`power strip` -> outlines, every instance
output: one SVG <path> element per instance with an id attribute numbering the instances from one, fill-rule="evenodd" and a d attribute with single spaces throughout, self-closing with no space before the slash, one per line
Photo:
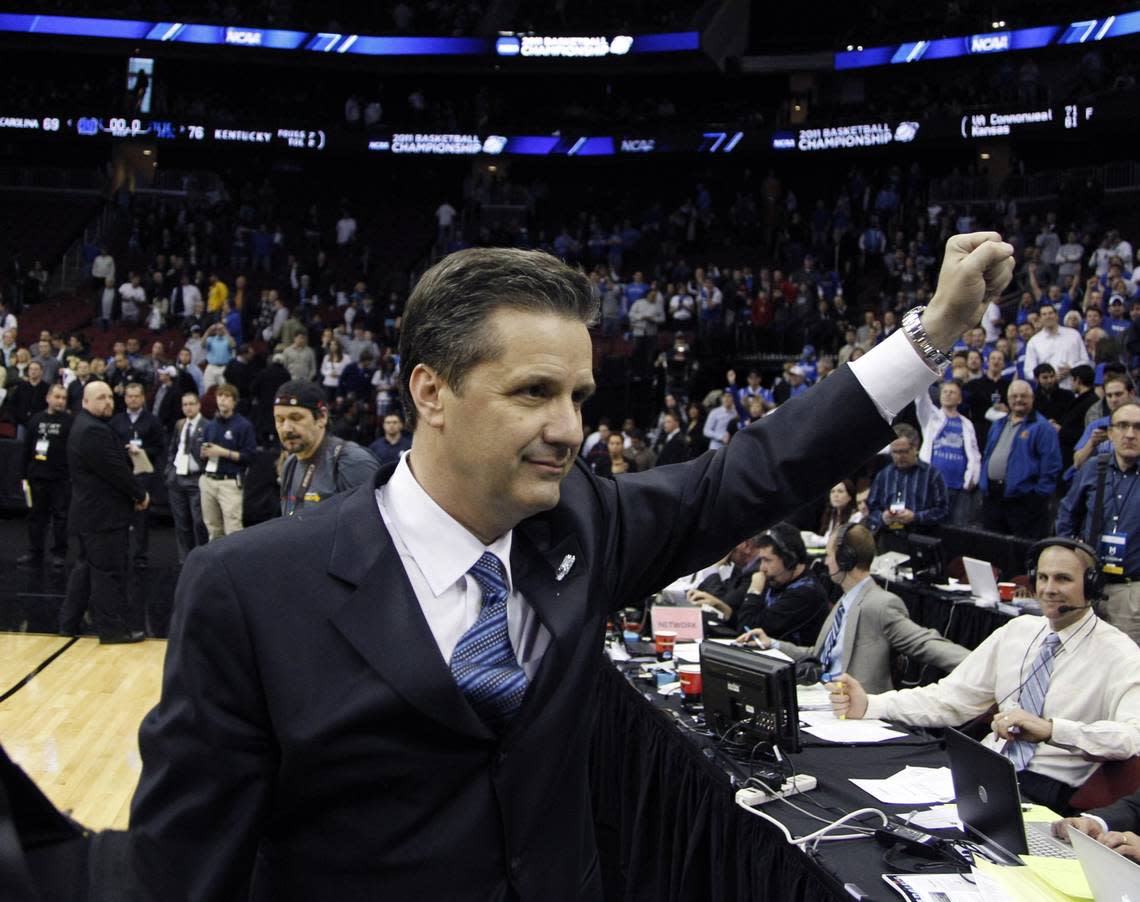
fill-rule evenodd
<path id="1" fill-rule="evenodd" d="M 778 792 L 774 792 L 760 787 L 748 787 L 737 790 L 736 799 L 740 803 L 751 807 L 812 790 L 818 786 L 817 779 L 813 776 L 805 774 L 797 774 L 786 779 Z"/>

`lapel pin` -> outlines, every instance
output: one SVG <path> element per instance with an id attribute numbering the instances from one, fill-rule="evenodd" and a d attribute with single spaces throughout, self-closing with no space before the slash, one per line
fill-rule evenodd
<path id="1" fill-rule="evenodd" d="M 557 569 L 555 579 L 559 581 L 563 580 L 567 575 L 576 561 L 576 557 L 572 554 L 568 554 L 563 559 Z"/>

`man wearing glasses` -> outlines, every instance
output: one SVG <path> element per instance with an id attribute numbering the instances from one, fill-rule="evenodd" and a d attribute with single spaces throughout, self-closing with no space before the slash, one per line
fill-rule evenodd
<path id="1" fill-rule="evenodd" d="M 1098 467 L 1090 463 L 1078 470 L 1073 483 L 1058 511 L 1055 533 L 1066 536 L 1082 536 L 1099 551 L 1106 578 L 1105 600 L 1101 603 L 1099 615 L 1140 643 L 1140 491 L 1134 491 L 1140 478 L 1137 461 L 1140 456 L 1140 403 L 1130 399 L 1112 411 L 1108 432 L 1112 453 L 1104 455 L 1108 466 Z M 1102 513 L 1097 517 L 1098 482 L 1104 478 Z"/>

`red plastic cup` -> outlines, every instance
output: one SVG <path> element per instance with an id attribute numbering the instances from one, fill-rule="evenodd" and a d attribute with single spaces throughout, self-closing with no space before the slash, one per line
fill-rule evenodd
<path id="1" fill-rule="evenodd" d="M 683 696 L 685 701 L 695 702 L 700 700 L 702 689 L 702 679 L 700 665 L 692 664 L 685 664 L 677 667 L 677 671 Z"/>
<path id="2" fill-rule="evenodd" d="M 1012 582 L 998 582 L 999 598 L 1004 602 L 1008 602 L 1012 600 L 1018 584 Z"/>
<path id="3" fill-rule="evenodd" d="M 657 653 L 658 660 L 672 660 L 674 647 L 677 639 L 677 632 L 668 630 L 658 630 L 654 634 L 655 649 Z"/>

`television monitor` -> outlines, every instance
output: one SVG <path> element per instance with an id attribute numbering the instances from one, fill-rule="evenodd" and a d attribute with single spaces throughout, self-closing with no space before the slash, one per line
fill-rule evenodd
<path id="1" fill-rule="evenodd" d="M 919 581 L 933 583 L 945 581 L 941 539 L 918 534 L 910 534 L 907 539 L 907 549 L 910 556 L 910 562 L 913 578 Z"/>
<path id="2" fill-rule="evenodd" d="M 706 724 L 716 735 L 724 736 L 735 728 L 757 741 L 769 741 L 787 752 L 798 752 L 801 748 L 794 664 L 739 647 L 712 642 L 703 642 L 700 647 L 702 679 L 702 699 Z"/>

